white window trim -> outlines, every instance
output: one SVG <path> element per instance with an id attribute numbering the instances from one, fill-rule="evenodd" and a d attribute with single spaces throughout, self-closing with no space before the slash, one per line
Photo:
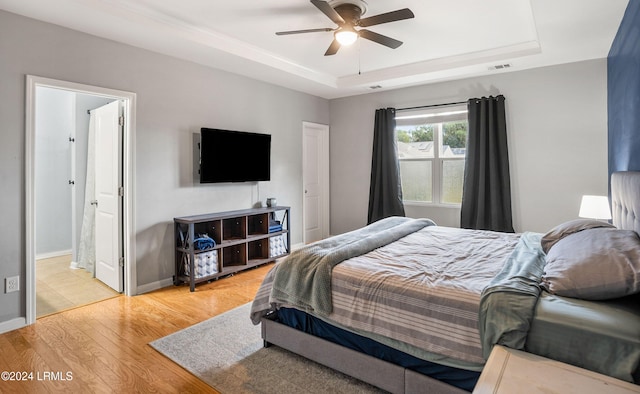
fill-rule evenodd
<path id="1" fill-rule="evenodd" d="M 461 203 L 452 203 L 442 202 L 442 197 L 441 193 L 443 183 L 442 170 L 444 158 L 440 157 L 440 142 L 442 139 L 442 127 L 443 123 L 452 122 L 463 120 L 468 121 L 466 105 L 462 106 L 450 107 L 446 109 L 441 108 L 433 109 L 423 109 L 406 114 L 396 115 L 397 126 L 418 126 L 422 124 L 432 124 L 437 125 L 433 138 L 434 150 L 434 157 L 430 158 L 402 159 L 402 161 L 432 161 L 432 202 L 403 199 L 403 204 L 407 206 L 441 207 L 444 208 L 460 208 Z M 466 154 L 464 158 L 446 158 L 446 160 L 466 160 Z"/>

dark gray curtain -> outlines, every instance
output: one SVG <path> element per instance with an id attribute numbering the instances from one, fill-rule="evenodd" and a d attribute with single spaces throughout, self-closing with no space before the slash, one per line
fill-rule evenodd
<path id="1" fill-rule="evenodd" d="M 405 216 L 404 207 L 402 201 L 402 193 L 400 175 L 395 136 L 395 108 L 386 108 L 376 110 L 375 117 L 373 151 L 368 214 L 368 224 L 390 216 Z"/>
<path id="2" fill-rule="evenodd" d="M 509 232 L 514 232 L 512 221 L 509 163 L 508 156 L 505 111 L 505 97 L 500 95 L 468 100 L 468 119 L 469 123 L 467 149 L 462 202 L 461 209 L 461 227 L 465 228 Z"/>

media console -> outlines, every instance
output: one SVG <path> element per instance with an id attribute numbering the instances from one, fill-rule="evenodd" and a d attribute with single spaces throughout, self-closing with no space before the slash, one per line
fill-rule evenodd
<path id="1" fill-rule="evenodd" d="M 191 292 L 195 290 L 195 284 L 211 280 L 273 261 L 290 253 L 290 222 L 289 215 L 290 207 L 278 206 L 272 207 L 241 210 L 174 218 L 175 252 L 175 269 L 174 284 L 189 283 Z M 213 239 L 213 247 L 206 237 Z"/>

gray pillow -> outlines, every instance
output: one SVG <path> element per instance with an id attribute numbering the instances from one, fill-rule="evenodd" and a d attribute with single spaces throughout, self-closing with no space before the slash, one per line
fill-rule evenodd
<path id="1" fill-rule="evenodd" d="M 555 227 L 544 235 L 541 240 L 541 245 L 544 252 L 547 253 L 556 242 L 569 235 L 585 230 L 595 228 L 616 228 L 613 225 L 606 222 L 590 219 L 577 219 L 563 223 Z"/>
<path id="2" fill-rule="evenodd" d="M 589 300 L 603 300 L 621 297 L 640 292 L 640 239 L 634 231 L 608 228 L 595 228 L 581 231 L 568 235 L 556 242 L 547 254 L 545 267 L 541 285 L 552 294 Z"/>

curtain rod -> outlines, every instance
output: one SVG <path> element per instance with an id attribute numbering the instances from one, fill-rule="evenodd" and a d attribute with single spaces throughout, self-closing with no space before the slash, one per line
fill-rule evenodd
<path id="1" fill-rule="evenodd" d="M 438 107 L 455 105 L 466 104 L 467 104 L 467 100 L 462 102 L 456 102 L 437 104 L 420 106 L 403 108 L 396 109 L 396 111 L 402 111 L 419 109 L 428 108 Z"/>

